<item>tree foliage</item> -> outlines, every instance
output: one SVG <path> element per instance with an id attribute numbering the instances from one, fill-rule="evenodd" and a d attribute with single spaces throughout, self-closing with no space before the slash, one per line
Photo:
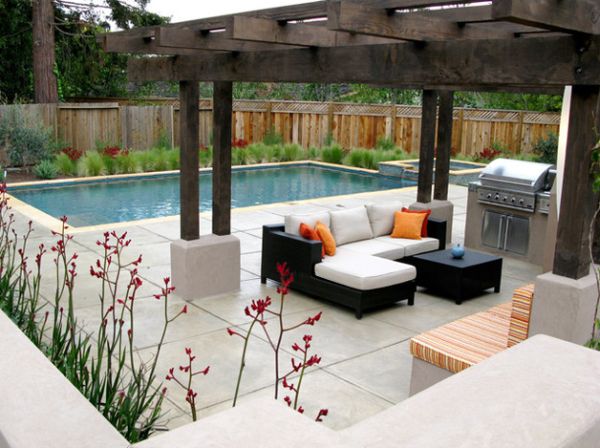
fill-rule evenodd
<path id="1" fill-rule="evenodd" d="M 59 94 L 62 99 L 73 96 L 97 96 L 106 97 L 127 95 L 126 56 L 105 53 L 96 41 L 96 36 L 110 29 L 109 20 L 124 29 L 140 26 L 155 25 L 166 23 L 167 19 L 145 10 L 148 0 L 136 0 L 136 5 L 132 6 L 117 0 L 105 0 L 109 8 L 107 16 L 102 16 L 97 9 L 67 6 L 55 1 L 56 72 L 58 80 Z M 30 100 L 33 96 L 32 61 L 31 0 L 1 0 L 0 5 L 0 23 L 4 24 L 0 36 L 0 58 L 3 62 L 0 66 L 0 93 L 7 101 Z"/>

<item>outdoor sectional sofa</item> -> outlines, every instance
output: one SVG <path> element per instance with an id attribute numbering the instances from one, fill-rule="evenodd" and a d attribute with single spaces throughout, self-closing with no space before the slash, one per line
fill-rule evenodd
<path id="1" fill-rule="evenodd" d="M 261 274 L 261 282 L 265 283 L 267 279 L 279 281 L 276 263 L 287 262 L 295 277 L 292 288 L 307 295 L 327 300 L 354 309 L 356 317 L 360 320 L 364 311 L 406 300 L 410 306 L 414 304 L 416 270 L 413 266 L 399 261 L 406 257 L 445 248 L 446 221 L 429 218 L 427 226 L 427 237 L 415 240 L 389 237 L 394 221 L 394 212 L 403 208 L 400 203 L 371 205 L 300 215 L 290 215 L 285 217 L 285 225 L 267 225 L 263 227 Z M 337 246 L 336 255 L 322 257 L 322 242 L 304 239 L 299 234 L 300 223 L 314 225 L 318 220 L 330 227 Z"/>

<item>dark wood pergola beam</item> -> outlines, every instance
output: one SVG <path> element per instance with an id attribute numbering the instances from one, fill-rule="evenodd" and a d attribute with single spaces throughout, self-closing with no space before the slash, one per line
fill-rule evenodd
<path id="1" fill-rule="evenodd" d="M 452 39 L 484 39 L 489 38 L 508 39 L 514 37 L 514 34 L 502 30 L 498 31 L 492 27 L 481 25 L 461 24 L 447 20 L 439 15 L 402 13 L 390 14 L 384 9 L 377 9 L 360 4 L 346 1 L 337 0 L 329 2 L 327 27 L 332 30 L 344 31 L 382 37 L 408 40 L 421 42 L 426 41 Z"/>
<path id="2" fill-rule="evenodd" d="M 395 42 L 395 40 L 330 30 L 323 26 L 324 22 L 319 22 L 311 24 L 303 23 L 283 23 L 273 20 L 237 15 L 232 18 L 223 35 L 229 38 L 246 41 L 266 42 L 287 45 L 297 45 L 319 47 L 327 47 L 382 44 Z"/>
<path id="3" fill-rule="evenodd" d="M 444 201 L 448 199 L 449 177 L 451 153 L 452 141 L 453 119 L 453 108 L 454 92 L 450 91 L 438 91 L 439 101 L 439 107 L 437 137 L 437 151 L 435 159 L 434 199 Z"/>
<path id="4" fill-rule="evenodd" d="M 291 48 L 287 45 L 268 44 L 256 42 L 248 42 L 235 40 L 228 38 L 224 32 L 212 33 L 214 32 L 205 33 L 189 28 L 176 28 L 162 27 L 158 29 L 156 40 L 157 45 L 164 48 L 205 50 L 237 52 L 252 52 L 284 50 Z"/>
<path id="5" fill-rule="evenodd" d="M 420 140 L 419 166 L 418 177 L 417 203 L 427 203 L 431 202 L 432 196 L 433 171 L 434 167 L 434 159 L 437 117 L 437 107 L 438 95 L 436 90 L 424 90 L 422 94 L 422 108 Z"/>
<path id="6" fill-rule="evenodd" d="M 589 229 L 598 201 L 598 195 L 593 189 L 594 177 L 591 169 L 593 149 L 598 142 L 597 130 L 600 126 L 600 90 L 598 86 L 589 87 L 573 86 L 567 137 L 567 148 L 564 168 L 562 197 L 560 204 L 560 216 L 557 232 L 557 238 L 553 270 L 554 274 L 575 279 L 579 279 L 590 274 Z"/>
<path id="7" fill-rule="evenodd" d="M 600 77 L 600 37 L 591 37 L 588 47 L 581 52 L 581 42 L 572 36 L 561 37 L 502 40 L 431 42 L 422 48 L 411 43 L 329 48 L 291 50 L 271 52 L 253 52 L 234 54 L 217 54 L 200 58 L 185 56 L 161 58 L 129 59 L 129 77 L 131 81 L 142 82 L 146 81 L 192 79 L 203 81 L 279 82 L 318 82 L 323 83 L 352 82 L 382 84 L 397 80 L 394 85 L 428 86 L 449 85 L 467 89 L 473 86 L 542 86 L 553 88 L 569 85 L 596 85 Z M 554 61 L 550 70 L 547 61 Z"/>
<path id="8" fill-rule="evenodd" d="M 596 0 L 537 0 L 533 1 L 513 0 L 495 0 L 492 7 L 492 15 L 495 20 L 502 20 L 546 29 L 554 31 L 570 32 L 600 35 L 600 3 Z"/>

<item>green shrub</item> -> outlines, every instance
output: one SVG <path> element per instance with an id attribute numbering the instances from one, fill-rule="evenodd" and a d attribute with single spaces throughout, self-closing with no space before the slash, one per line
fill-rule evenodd
<path id="1" fill-rule="evenodd" d="M 363 150 L 359 149 L 352 149 L 344 161 L 344 165 L 345 164 L 356 167 L 362 167 L 363 165 Z"/>
<path id="2" fill-rule="evenodd" d="M 153 167 L 153 171 L 167 171 L 169 168 L 169 157 L 168 153 L 169 151 L 162 148 L 154 148 L 149 151 L 152 162 Z"/>
<path id="3" fill-rule="evenodd" d="M 329 132 L 328 132 L 325 138 L 324 142 L 324 146 L 332 146 L 332 145 L 336 144 L 336 142 L 333 133 Z"/>
<path id="4" fill-rule="evenodd" d="M 539 140 L 535 145 L 533 149 L 534 154 L 536 154 L 540 162 L 547 163 L 556 164 L 557 159 L 558 145 L 558 137 L 554 132 L 549 132 L 546 137 Z"/>
<path id="5" fill-rule="evenodd" d="M 341 164 L 344 158 L 344 151 L 342 147 L 336 144 L 334 145 L 322 148 L 321 156 L 322 162 L 337 164 Z"/>
<path id="6" fill-rule="evenodd" d="M 310 147 L 307 151 L 306 155 L 309 160 L 317 160 L 321 158 L 321 149 L 319 148 L 314 147 Z"/>
<path id="7" fill-rule="evenodd" d="M 43 179 L 53 179 L 57 177 L 58 171 L 53 161 L 49 160 L 44 160 L 34 167 L 34 173 L 38 178 Z"/>
<path id="8" fill-rule="evenodd" d="M 119 174 L 118 166 L 116 157 L 106 156 L 108 155 L 104 155 L 103 154 L 102 159 L 104 166 L 104 170 L 106 174 L 110 175 Z"/>
<path id="9" fill-rule="evenodd" d="M 171 150 L 167 150 L 166 155 L 167 160 L 168 170 L 179 170 L 180 168 L 180 153 L 178 149 L 169 149 Z"/>
<path id="10" fill-rule="evenodd" d="M 172 149 L 171 139 L 168 134 L 165 130 L 161 130 L 158 140 L 156 144 L 156 147 L 166 149 Z"/>
<path id="11" fill-rule="evenodd" d="M 150 151 L 137 151 L 132 153 L 136 164 L 142 172 L 148 172 L 154 170 L 154 159 Z"/>
<path id="12" fill-rule="evenodd" d="M 64 153 L 60 153 L 56 155 L 54 162 L 58 172 L 59 173 L 66 176 L 74 176 L 77 172 L 77 167 L 76 162 L 70 159 L 68 155 Z"/>
<path id="13" fill-rule="evenodd" d="M 387 150 L 385 151 L 393 150 L 397 147 L 396 146 L 393 140 L 389 138 L 379 138 L 376 143 L 376 144 L 375 148 L 379 150 Z"/>
<path id="14" fill-rule="evenodd" d="M 248 164 L 249 156 L 249 152 L 245 149 L 247 148 L 232 148 L 232 165 L 244 165 Z"/>
<path id="15" fill-rule="evenodd" d="M 82 176 L 97 176 L 101 175 L 105 173 L 104 161 L 102 156 L 96 151 L 89 151 L 79 159 L 78 166 L 78 174 Z"/>
<path id="16" fill-rule="evenodd" d="M 28 125 L 21 113 L 15 106 L 3 114 L 0 120 L 0 147 L 4 147 L 8 155 L 10 165 L 15 166 L 29 166 L 51 158 L 55 148 L 50 129 L 39 125 Z"/>
<path id="17" fill-rule="evenodd" d="M 300 160 L 303 155 L 303 150 L 299 145 L 295 144 L 288 144 L 283 147 L 281 161 L 286 162 Z"/>
<path id="18" fill-rule="evenodd" d="M 252 163 L 261 163 L 268 162 L 271 160 L 267 160 L 267 154 L 270 148 L 266 145 L 262 143 L 256 143 L 245 147 L 249 154 L 249 158 Z"/>
<path id="19" fill-rule="evenodd" d="M 115 161 L 118 173 L 127 174 L 137 173 L 138 169 L 137 161 L 134 153 L 130 152 L 128 153 L 123 153 L 116 157 Z"/>
<path id="20" fill-rule="evenodd" d="M 199 152 L 199 163 L 200 167 L 210 167 L 212 166 L 213 156 L 213 150 L 212 146 L 210 146 L 206 148 L 201 148 Z"/>
<path id="21" fill-rule="evenodd" d="M 266 145 L 282 145 L 283 143 L 283 136 L 279 133 L 276 132 L 274 128 L 270 128 L 266 133 L 263 139 L 263 143 Z"/>

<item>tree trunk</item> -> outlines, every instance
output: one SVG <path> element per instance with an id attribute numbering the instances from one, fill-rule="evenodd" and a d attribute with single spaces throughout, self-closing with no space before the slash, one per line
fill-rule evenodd
<path id="1" fill-rule="evenodd" d="M 33 49 L 33 66 L 34 88 L 34 98 L 36 103 L 54 103 L 58 102 L 57 80 L 54 73 L 55 61 L 54 14 L 52 0 L 32 0 Z"/>

